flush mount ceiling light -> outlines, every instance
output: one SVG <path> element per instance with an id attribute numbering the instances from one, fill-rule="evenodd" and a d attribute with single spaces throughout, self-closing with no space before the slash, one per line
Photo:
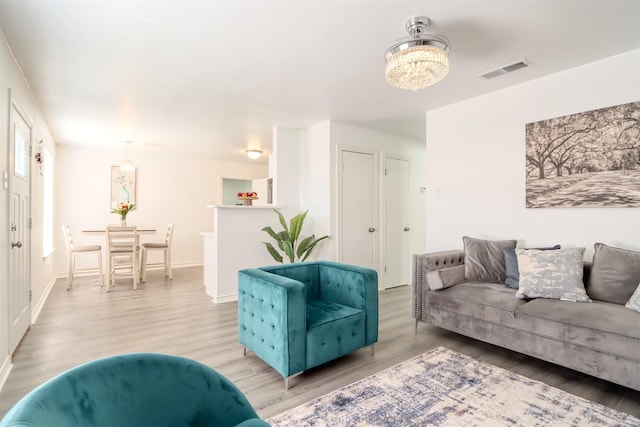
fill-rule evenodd
<path id="1" fill-rule="evenodd" d="M 125 141 L 126 147 L 127 147 L 126 152 L 126 158 L 122 160 L 120 166 L 120 170 L 123 172 L 130 172 L 134 170 L 135 170 L 135 166 L 134 162 L 130 157 L 129 148 L 132 143 L 132 141 Z"/>
<path id="2" fill-rule="evenodd" d="M 255 160 L 259 158 L 262 155 L 263 151 L 255 149 L 248 149 L 250 150 L 246 150 L 247 155 L 250 159 Z"/>
<path id="3" fill-rule="evenodd" d="M 415 91 L 423 89 L 440 81 L 445 78 L 449 70 L 448 52 L 450 43 L 445 37 L 438 35 L 425 33 L 429 23 L 429 18 L 422 16 L 409 19 L 405 26 L 410 36 L 399 40 L 385 52 L 386 68 L 386 80 L 393 87 Z"/>

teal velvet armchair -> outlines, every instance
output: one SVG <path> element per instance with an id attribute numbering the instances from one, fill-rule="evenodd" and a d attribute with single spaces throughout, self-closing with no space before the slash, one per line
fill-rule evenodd
<path id="1" fill-rule="evenodd" d="M 212 369 L 196 361 L 180 357 L 150 353 L 137 353 L 109 357 L 86 363 L 63 373 L 34 389 L 16 404 L 0 422 L 0 427 L 18 426 L 45 427 L 57 426 L 110 427 L 174 427 L 189 426 L 212 427 L 237 426 L 249 427 L 268 426 L 267 422 L 261 421 L 252 406 L 239 389 L 226 378 Z"/>
<path id="2" fill-rule="evenodd" d="M 289 377 L 337 358 L 369 345 L 373 346 L 378 338 L 378 283 L 376 271 L 366 268 L 326 261 L 315 261 L 241 270 L 238 274 L 238 295 L 239 341 L 248 349 L 252 351 L 284 377 L 287 389 Z"/>

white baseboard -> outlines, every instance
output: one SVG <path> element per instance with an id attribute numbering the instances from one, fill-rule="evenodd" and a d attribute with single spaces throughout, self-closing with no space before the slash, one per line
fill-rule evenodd
<path id="1" fill-rule="evenodd" d="M 236 293 L 231 293 L 233 294 L 221 295 L 223 296 L 212 297 L 212 301 L 216 304 L 239 301 L 238 300 L 238 294 Z"/>
<path id="2" fill-rule="evenodd" d="M 0 391 L 1 391 L 8 378 L 13 366 L 12 362 L 12 358 L 8 355 L 0 368 Z"/>
<path id="3" fill-rule="evenodd" d="M 36 303 L 36 304 L 32 306 L 31 318 L 31 322 L 33 325 L 36 321 L 57 279 L 57 275 L 53 275 L 50 280 L 40 298 Z"/>

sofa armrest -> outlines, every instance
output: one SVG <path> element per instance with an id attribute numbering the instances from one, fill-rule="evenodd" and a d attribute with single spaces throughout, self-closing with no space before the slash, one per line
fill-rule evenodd
<path id="1" fill-rule="evenodd" d="M 256 269 L 246 269 L 238 272 L 238 330 L 240 343 L 250 349 L 280 373 L 285 378 L 294 373 L 304 370 L 306 357 L 305 348 L 306 324 L 306 309 L 305 286 L 299 281 Z"/>
<path id="2" fill-rule="evenodd" d="M 316 261 L 319 267 L 321 299 L 337 303 L 366 311 L 365 312 L 365 346 L 377 342 L 378 338 L 378 292 L 379 294 L 377 272 L 373 269 L 352 265 L 328 261 Z"/>
<path id="3" fill-rule="evenodd" d="M 428 301 L 429 283 L 427 277 L 428 273 L 448 268 L 464 265 L 464 250 L 450 250 L 423 254 L 414 254 L 412 268 L 413 272 L 412 281 L 412 317 L 418 320 L 428 321 L 429 317 L 428 308 Z"/>

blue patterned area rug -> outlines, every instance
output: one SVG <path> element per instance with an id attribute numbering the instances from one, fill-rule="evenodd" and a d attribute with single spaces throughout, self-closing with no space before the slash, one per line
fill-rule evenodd
<path id="1" fill-rule="evenodd" d="M 274 427 L 332 426 L 473 426 L 640 426 L 640 419 L 565 392 L 542 383 L 444 348 L 440 347 L 433 350 L 266 420 Z"/>

